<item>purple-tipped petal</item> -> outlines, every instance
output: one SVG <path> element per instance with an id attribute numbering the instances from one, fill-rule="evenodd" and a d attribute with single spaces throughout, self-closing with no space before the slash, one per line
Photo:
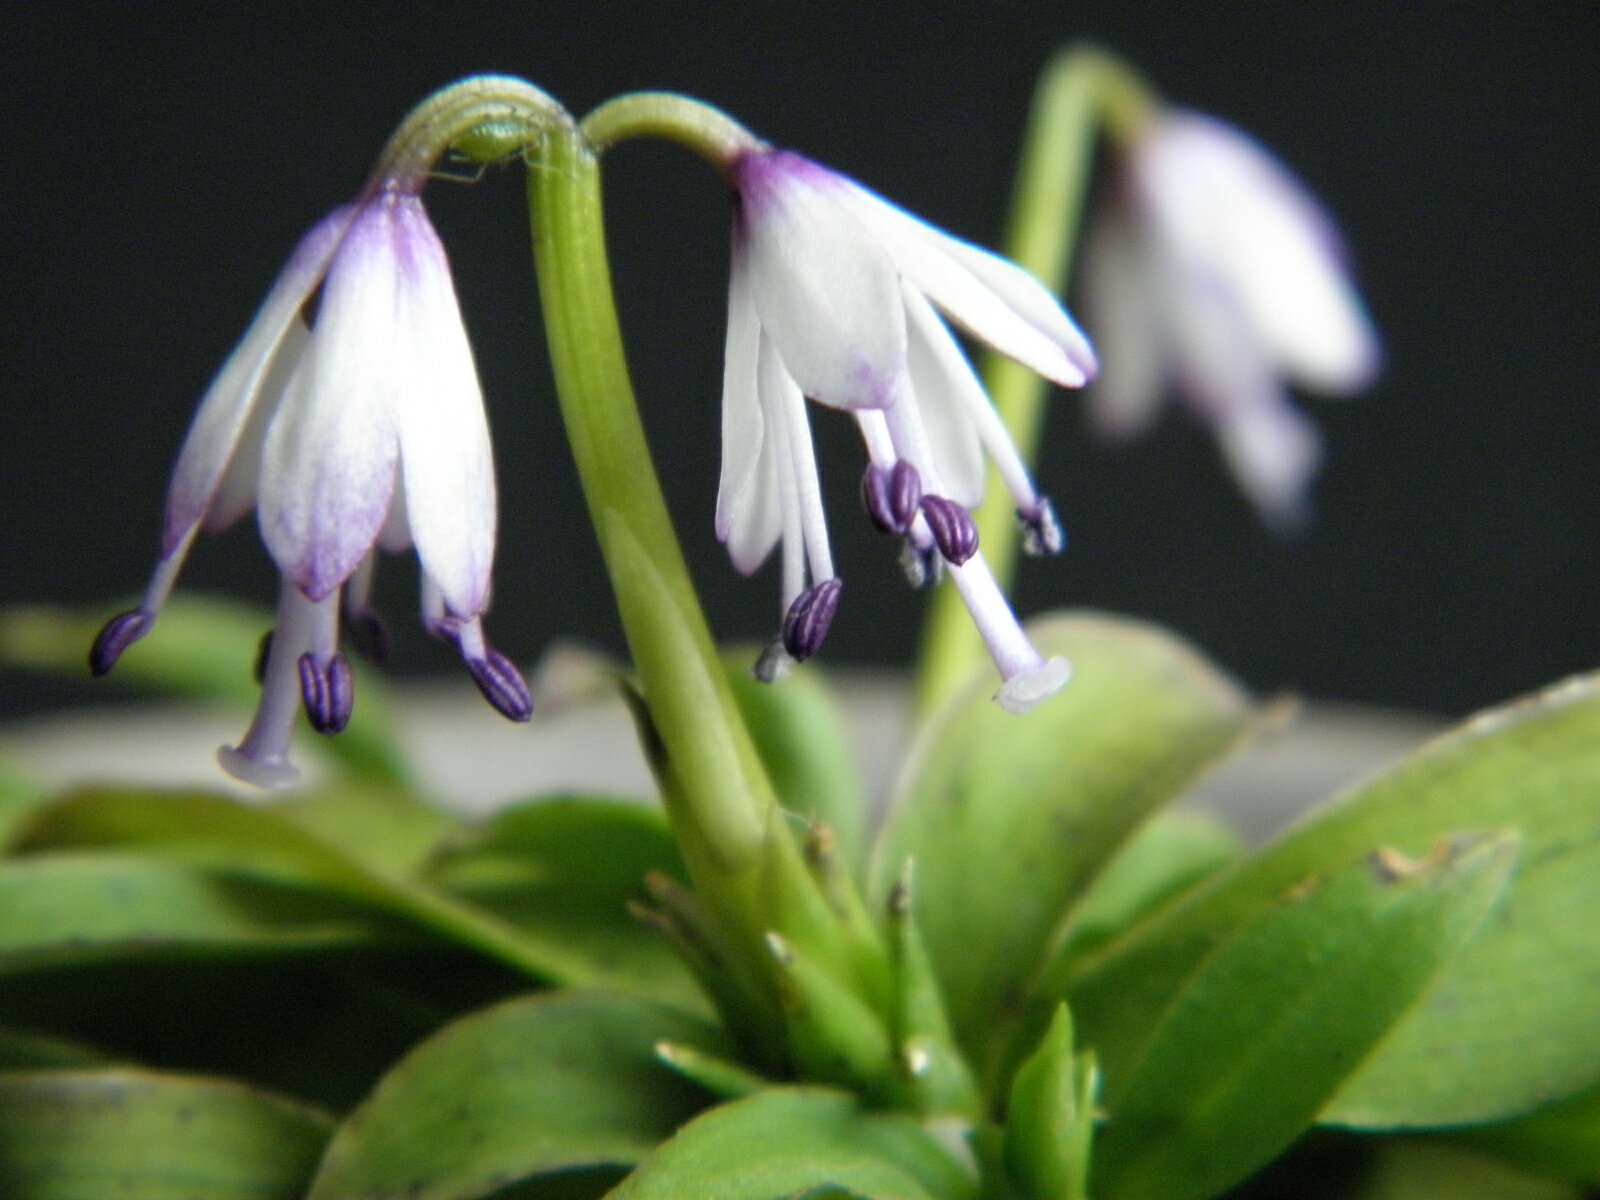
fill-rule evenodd
<path id="1" fill-rule="evenodd" d="M 315 655 L 308 652 L 302 654 L 297 661 L 302 700 L 310 724 L 316 732 L 326 735 L 337 734 L 347 726 L 353 709 L 354 691 L 353 675 L 347 659 L 342 654 L 334 654 L 324 663 L 319 663 Z"/>
<path id="2" fill-rule="evenodd" d="M 863 504 L 874 525 L 885 534 L 903 536 L 916 516 L 922 493 L 920 476 L 913 464 L 901 458 L 888 470 L 873 463 L 866 468 L 861 487 Z"/>
<path id="3" fill-rule="evenodd" d="M 98 633 L 89 651 L 88 662 L 92 675 L 99 677 L 108 673 L 128 647 L 148 633 L 155 619 L 155 613 L 142 608 L 121 613 L 108 620 Z"/>
<path id="4" fill-rule="evenodd" d="M 968 561 L 978 549 L 978 531 L 971 515 L 965 508 L 942 496 L 924 495 L 921 500 L 921 513 L 927 521 L 940 554 L 946 561 L 958 566 Z"/>
<path id="5" fill-rule="evenodd" d="M 862 219 L 852 183 L 798 154 L 762 150 L 741 155 L 729 168 L 741 202 L 734 231 L 748 272 L 751 300 L 765 334 L 772 340 L 788 372 L 811 400 L 836 408 L 881 407 L 892 402 L 897 382 L 905 370 L 906 332 L 895 263 Z"/>
<path id="6" fill-rule="evenodd" d="M 835 576 L 804 590 L 791 605 L 783 621 L 781 638 L 784 649 L 798 663 L 812 656 L 821 648 L 835 615 L 843 582 Z"/>
<path id="7" fill-rule="evenodd" d="M 534 710 L 534 702 L 524 677 L 515 665 L 501 653 L 491 647 L 485 646 L 483 658 L 467 658 L 466 663 L 478 688 L 486 700 L 507 719 L 521 723 L 530 719 Z"/>
<path id="8" fill-rule="evenodd" d="M 1066 538 L 1052 501 L 1046 496 L 1039 494 L 1030 510 L 1017 510 L 1017 517 L 1022 530 L 1023 546 L 1025 553 L 1035 556 L 1057 555 L 1064 549 Z"/>
<path id="9" fill-rule="evenodd" d="M 397 425 L 400 394 L 415 384 L 415 330 L 399 318 L 409 311 L 408 242 L 389 196 L 362 204 L 328 268 L 317 326 L 291 379 L 264 441 L 258 512 L 263 539 L 282 572 L 313 602 L 329 596 L 347 580 L 369 553 L 388 514 L 396 482 L 399 448 Z"/>

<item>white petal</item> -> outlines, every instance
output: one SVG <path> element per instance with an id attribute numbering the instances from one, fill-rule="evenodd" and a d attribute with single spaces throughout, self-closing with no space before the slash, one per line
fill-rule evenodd
<path id="1" fill-rule="evenodd" d="M 1095 336 L 1101 369 L 1085 395 L 1091 422 L 1100 433 L 1115 437 L 1133 436 L 1148 427 L 1159 409 L 1166 383 L 1159 286 L 1146 232 L 1123 210 L 1108 205 L 1089 226 L 1082 257 L 1083 311 Z"/>
<path id="2" fill-rule="evenodd" d="M 926 300 L 914 288 L 905 288 L 909 338 L 908 346 L 913 395 L 909 401 L 916 404 L 921 414 L 925 437 L 944 496 L 968 508 L 974 507 L 982 500 L 985 478 L 982 444 L 974 415 L 974 404 L 989 408 L 989 402 L 965 358 Z M 924 471 L 925 464 L 914 464 Z"/>
<path id="3" fill-rule="evenodd" d="M 349 229 L 328 271 L 316 326 L 265 440 L 258 511 L 264 541 L 281 570 L 315 601 L 327 596 L 353 572 L 372 544 L 388 512 L 398 452 L 394 411 L 409 363 L 404 331 L 397 319 L 400 287 L 394 222 L 381 197 L 365 205 Z"/>
<path id="4" fill-rule="evenodd" d="M 786 370 L 770 340 L 762 338 L 758 365 L 761 395 L 772 423 L 783 426 L 783 443 L 789 457 L 788 495 L 779 497 L 795 511 L 792 522 L 786 515 L 785 543 L 798 543 L 794 550 L 803 550 L 807 581 L 812 585 L 834 577 L 816 461 L 804 396 Z M 785 599 L 790 602 L 799 591 L 798 586 Z"/>
<path id="5" fill-rule="evenodd" d="M 1179 112 L 1165 119 L 1152 133 L 1140 155 L 1145 185 L 1162 222 L 1187 256 L 1208 259 L 1236 291 L 1254 331 L 1286 373 L 1310 386 L 1338 394 L 1359 390 L 1372 380 L 1379 358 L 1376 336 L 1345 269 L 1337 232 L 1324 209 L 1278 160 L 1238 129 L 1199 114 Z"/>
<path id="6" fill-rule="evenodd" d="M 1280 395 L 1273 400 L 1240 411 L 1216 427 L 1219 443 L 1235 477 L 1266 523 L 1279 532 L 1292 534 L 1303 528 L 1310 516 L 1308 490 L 1321 458 L 1320 436 L 1314 425 Z"/>
<path id="7" fill-rule="evenodd" d="M 202 520 L 243 434 L 250 410 L 261 391 L 263 381 L 286 334 L 323 275 L 329 261 L 357 212 L 352 204 L 333 211 L 303 237 L 283 269 L 244 336 L 220 370 L 205 394 L 179 455 L 169 491 L 163 537 L 163 554 L 170 554 L 180 540 Z"/>
<path id="8" fill-rule="evenodd" d="M 835 408 L 880 407 L 889 402 L 905 367 L 905 333 L 894 264 L 859 218 L 850 185 L 840 177 L 794 154 L 763 152 L 745 156 L 732 167 L 741 198 L 735 233 L 746 260 L 752 301 L 765 334 L 772 339 L 790 375 L 807 397 Z"/>
<path id="9" fill-rule="evenodd" d="M 977 247 L 955 240 L 865 189 L 852 185 L 857 208 L 881 241 L 900 274 L 921 291 L 950 318 L 987 345 L 1063 386 L 1082 386 L 1094 372 L 1094 361 L 1086 340 L 1040 284 L 1021 269 Z"/>
<path id="10" fill-rule="evenodd" d="M 405 514 L 423 569 L 438 585 L 447 609 L 455 616 L 469 618 L 482 612 L 487 604 L 496 530 L 496 490 L 489 433 L 474 361 L 457 302 L 445 252 L 417 197 L 396 198 L 393 218 L 400 256 L 396 318 L 401 349 L 396 395 L 400 462 Z"/>
<path id="11" fill-rule="evenodd" d="M 757 355 L 761 329 L 750 296 L 747 260 L 736 240 L 731 259 L 721 418 L 721 467 L 714 528 L 719 539 L 727 542 L 738 507 L 743 503 L 757 471 L 763 440 L 763 422 L 757 387 Z"/>
<path id="12" fill-rule="evenodd" d="M 298 313 L 286 329 L 259 390 L 259 399 L 251 406 L 232 458 L 217 486 L 203 522 L 203 528 L 210 534 L 227 528 L 255 506 L 265 435 L 271 420 L 276 414 L 288 385 L 303 355 L 310 332 Z"/>
<path id="13" fill-rule="evenodd" d="M 793 499 L 792 463 L 787 446 L 787 434 L 777 396 L 768 393 L 763 387 L 770 379 L 757 370 L 754 380 L 763 433 L 751 479 L 730 514 L 730 525 L 725 539 L 734 565 L 742 574 L 749 575 L 759 568 L 788 527 L 790 534 L 786 540 L 792 543 L 798 535 L 798 511 Z M 758 338 L 757 357 L 759 361 L 762 338 Z"/>

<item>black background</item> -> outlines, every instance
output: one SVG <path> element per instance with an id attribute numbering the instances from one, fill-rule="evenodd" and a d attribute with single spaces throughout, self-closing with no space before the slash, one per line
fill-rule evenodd
<path id="1" fill-rule="evenodd" d="M 1088 441 L 1075 395 L 1056 395 L 1041 473 L 1070 531 L 1066 557 L 1025 569 L 1018 608 L 1091 604 L 1171 623 L 1256 687 L 1459 712 L 1600 662 L 1600 408 L 1596 404 L 1596 10 L 1592 4 L 750 4 L 72 4 L 0 0 L 0 139 L 8 167 L 0 191 L 0 480 L 0 600 L 106 600 L 141 588 L 152 559 L 166 474 L 195 402 L 303 230 L 354 191 L 393 123 L 424 93 L 464 73 L 494 69 L 528 76 L 580 114 L 619 90 L 675 88 L 722 106 L 762 135 L 841 169 L 956 234 L 992 245 L 1000 233 L 1018 137 L 1037 70 L 1057 44 L 1090 35 L 1129 55 L 1175 99 L 1240 123 L 1285 158 L 1339 216 L 1388 357 L 1381 385 L 1357 402 L 1306 401 L 1328 438 L 1315 529 L 1294 544 L 1270 538 L 1226 480 L 1206 434 L 1174 414 L 1135 447 L 1106 452 Z M 744 583 L 712 537 L 728 210 L 713 174 L 680 149 L 631 143 L 607 159 L 612 252 L 635 377 L 678 527 L 719 637 L 766 638 L 778 617 L 773 569 Z M 490 406 L 501 476 L 502 532 L 491 636 L 524 662 L 559 635 L 621 645 L 556 418 L 532 286 L 519 178 L 505 171 L 475 187 L 435 184 L 428 202 L 452 255 Z M 862 458 L 847 423 L 819 413 L 825 487 L 847 592 L 826 656 L 835 662 L 905 662 L 921 610 L 853 503 Z M 197 549 L 184 584 L 271 600 L 272 571 L 250 525 Z M 415 603 L 412 564 L 390 560 L 379 591 L 406 643 L 405 670 L 441 668 L 446 656 L 401 616 Z M 85 696 L 5 677 L 4 709 Z"/>

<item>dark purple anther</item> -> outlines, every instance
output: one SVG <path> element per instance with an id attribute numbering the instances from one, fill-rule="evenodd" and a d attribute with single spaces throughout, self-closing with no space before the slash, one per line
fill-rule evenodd
<path id="1" fill-rule="evenodd" d="M 940 553 L 946 561 L 958 566 L 970 559 L 978 550 L 978 531 L 970 514 L 966 509 L 947 498 L 935 495 L 924 495 L 921 500 L 921 511 L 928 524 Z"/>
<path id="2" fill-rule="evenodd" d="M 790 606 L 782 622 L 781 639 L 784 649 L 797 662 L 806 660 L 820 649 L 835 616 L 843 581 L 835 576 L 803 591 Z"/>
<path id="3" fill-rule="evenodd" d="M 1023 548 L 1026 554 L 1037 556 L 1059 554 L 1065 546 L 1065 534 L 1050 499 L 1042 494 L 1037 496 L 1031 511 L 1017 510 L 1017 516 L 1023 533 Z"/>
<path id="4" fill-rule="evenodd" d="M 490 647 L 485 647 L 485 657 L 465 660 L 474 680 L 485 699 L 503 715 L 512 721 L 525 722 L 530 719 L 534 709 L 534 703 L 527 684 L 519 670 L 504 655 Z"/>
<path id="5" fill-rule="evenodd" d="M 259 640 L 252 670 L 254 681 L 259 685 L 264 684 L 275 633 L 269 629 Z"/>
<path id="6" fill-rule="evenodd" d="M 353 710 L 354 690 L 353 676 L 347 659 L 341 654 L 334 654 L 325 665 L 319 665 L 313 653 L 303 653 L 297 663 L 301 686 L 302 698 L 309 722 L 316 732 L 328 735 L 339 733 L 347 726 Z"/>
<path id="7" fill-rule="evenodd" d="M 93 676 L 102 676 L 110 671 L 127 648 L 148 633 L 155 619 L 155 613 L 141 609 L 137 609 L 118 614 L 107 621 L 95 638 L 88 655 L 89 668 Z"/>
<path id="8" fill-rule="evenodd" d="M 861 488 L 863 504 L 875 526 L 883 533 L 897 536 L 904 535 L 916 515 L 922 492 L 919 473 L 909 461 L 899 459 L 891 469 L 869 464 L 863 477 Z"/>
<path id="9" fill-rule="evenodd" d="M 387 623 L 377 611 L 371 608 L 349 608 L 344 615 L 345 630 L 356 650 L 369 661 L 381 666 L 389 663 L 393 652 L 393 637 Z"/>

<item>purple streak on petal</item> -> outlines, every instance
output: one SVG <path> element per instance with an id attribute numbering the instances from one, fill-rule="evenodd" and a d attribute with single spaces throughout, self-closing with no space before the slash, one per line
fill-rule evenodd
<path id="1" fill-rule="evenodd" d="M 1042 556 L 1059 554 L 1064 548 L 1066 540 L 1065 533 L 1049 497 L 1039 493 L 1031 510 L 1018 510 L 1017 515 L 1023 536 L 1023 550 L 1029 555 Z"/>
<path id="2" fill-rule="evenodd" d="M 394 644 L 393 636 L 388 624 L 379 612 L 370 607 L 346 609 L 344 616 L 344 627 L 357 652 L 370 661 L 380 666 L 385 665 L 392 659 Z"/>
<path id="3" fill-rule="evenodd" d="M 791 605 L 783 620 L 781 638 L 784 649 L 797 662 L 806 660 L 820 649 L 835 616 L 843 581 L 835 576 L 804 590 Z"/>
<path id="4" fill-rule="evenodd" d="M 99 677 L 108 673 L 128 647 L 148 633 L 155 619 L 155 613 L 145 609 L 135 609 L 118 614 L 106 622 L 95 638 L 88 655 L 88 664 L 92 675 Z"/>
<path id="5" fill-rule="evenodd" d="M 896 462 L 893 468 L 886 469 L 875 464 L 868 466 L 862 481 L 862 499 L 872 523 L 884 534 L 903 536 L 916 516 L 922 493 L 920 476 L 913 464 L 903 459 Z"/>
<path id="6" fill-rule="evenodd" d="M 978 549 L 978 531 L 969 511 L 943 496 L 924 495 L 921 500 L 921 511 L 928 524 L 939 551 L 945 560 L 958 566 L 968 561 Z"/>
<path id="7" fill-rule="evenodd" d="M 502 654 L 491 647 L 486 646 L 483 658 L 470 658 L 465 660 L 474 680 L 485 699 L 505 717 L 516 722 L 526 722 L 532 717 L 534 702 L 526 682 L 518 668 Z"/>

